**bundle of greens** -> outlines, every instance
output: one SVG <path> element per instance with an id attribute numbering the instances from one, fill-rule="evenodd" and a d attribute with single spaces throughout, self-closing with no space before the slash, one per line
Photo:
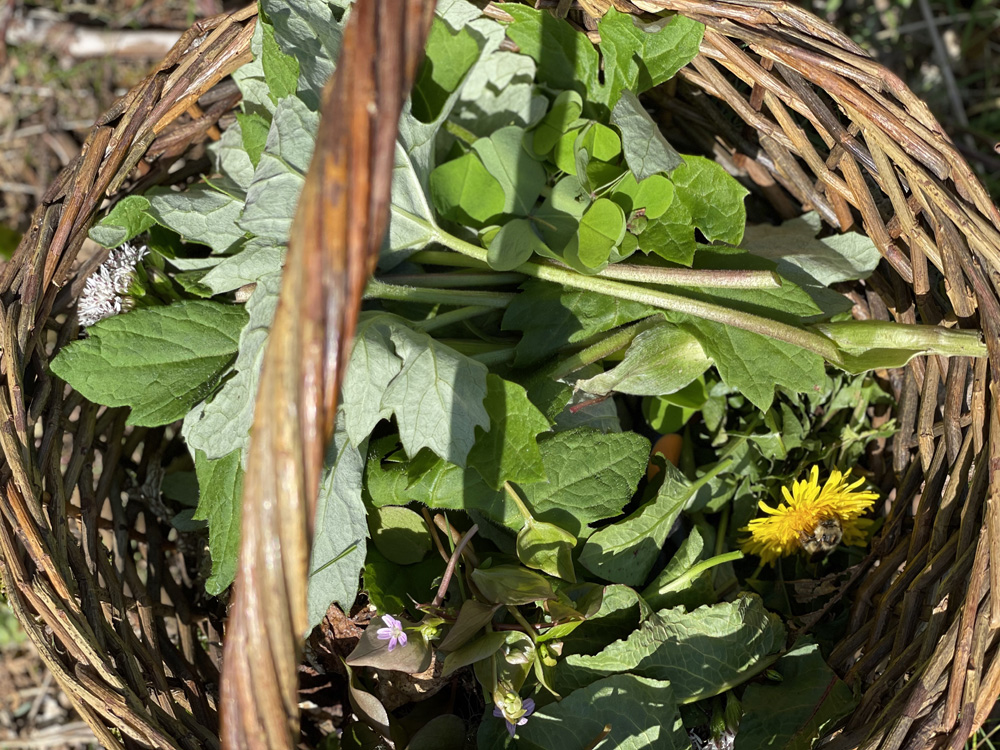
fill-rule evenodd
<path id="1" fill-rule="evenodd" d="M 350 659 L 353 717 L 343 729 L 342 746 L 458 747 L 478 723 L 478 746 L 543 748 L 732 746 L 804 747 L 853 707 L 852 693 L 827 667 L 821 654 L 838 637 L 835 587 L 791 586 L 791 580 L 834 575 L 859 559 L 873 529 L 867 515 L 877 494 L 839 472 L 856 467 L 869 445 L 893 434 L 892 420 L 871 420 L 890 400 L 865 370 L 902 365 L 918 352 L 981 354 L 976 335 L 850 321 L 850 303 L 830 285 L 865 278 L 880 259 L 871 242 L 858 234 L 821 238 L 817 216 L 748 229 L 743 186 L 712 159 L 675 152 L 639 96 L 668 80 L 697 53 L 704 28 L 680 15 L 647 22 L 610 9 L 598 25 L 599 45 L 548 13 L 508 3 L 499 22 L 464 0 L 442 0 L 428 43 L 427 58 L 398 128 L 390 226 L 356 336 L 320 493 L 309 592 L 310 621 L 318 624 L 334 602 L 346 612 L 377 612 Z M 211 560 L 206 592 L 223 596 L 236 572 L 242 480 L 260 363 L 275 307 L 285 244 L 316 136 L 320 90 L 333 69 L 349 7 L 319 0 L 262 0 L 251 62 L 235 74 L 244 97 L 241 111 L 212 151 L 212 172 L 195 184 L 123 198 L 90 233 L 105 248 L 142 240 L 145 252 L 115 252 L 86 305 L 86 336 L 62 349 L 51 369 L 94 403 L 132 407 L 128 425 L 155 427 L 179 421 L 193 461 L 169 466 L 162 497 L 178 533 L 207 533 Z M 374 669 L 420 675 L 437 663 L 443 685 L 471 666 L 483 714 L 445 717 L 409 704 L 406 724 L 372 695 Z M 651 439 L 677 432 L 675 462 L 650 454 Z"/>

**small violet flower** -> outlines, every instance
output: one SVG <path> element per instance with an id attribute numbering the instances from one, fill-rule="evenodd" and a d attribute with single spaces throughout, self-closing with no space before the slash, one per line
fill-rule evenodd
<path id="1" fill-rule="evenodd" d="M 407 643 L 407 636 L 403 629 L 401 622 L 390 615 L 386 614 L 381 617 L 386 626 L 378 629 L 376 635 L 379 640 L 389 640 L 388 651 L 392 651 L 398 646 L 405 646 Z"/>
<path id="2" fill-rule="evenodd" d="M 505 720 L 507 729 L 511 737 L 515 736 L 516 726 L 522 726 L 527 723 L 529 717 L 535 709 L 535 703 L 533 699 L 526 699 L 522 701 L 520 697 L 512 691 L 504 693 L 499 692 L 494 695 L 496 704 L 493 712 L 494 716 Z"/>

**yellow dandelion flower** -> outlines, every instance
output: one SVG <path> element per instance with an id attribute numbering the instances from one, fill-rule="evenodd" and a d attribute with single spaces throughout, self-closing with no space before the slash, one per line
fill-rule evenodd
<path id="1" fill-rule="evenodd" d="M 774 508 L 760 500 L 759 508 L 767 515 L 753 520 L 741 530 L 751 535 L 740 543 L 743 551 L 760 557 L 763 563 L 773 564 L 777 559 L 803 550 L 812 553 L 830 550 L 839 543 L 864 547 L 872 520 L 860 518 L 878 499 L 878 493 L 858 491 L 865 479 L 849 483 L 850 469 L 845 474 L 834 468 L 822 488 L 819 482 L 819 467 L 814 465 L 810 471 L 808 479 L 793 482 L 791 489 L 782 487 L 785 502 Z"/>

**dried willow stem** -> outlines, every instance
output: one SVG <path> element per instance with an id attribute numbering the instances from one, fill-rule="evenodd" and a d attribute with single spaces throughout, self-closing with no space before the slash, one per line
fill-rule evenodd
<path id="1" fill-rule="evenodd" d="M 324 91 L 318 140 L 293 225 L 279 304 L 264 360 L 244 489 L 241 550 L 235 600 L 226 640 L 222 689 L 223 747 L 273 750 L 296 747 L 299 730 L 297 669 L 307 624 L 306 600 L 312 524 L 325 449 L 333 431 L 337 397 L 366 282 L 373 270 L 388 218 L 389 191 L 398 118 L 421 58 L 434 4 L 427 0 L 363 0 L 355 5 L 346 29 L 339 66 Z"/>

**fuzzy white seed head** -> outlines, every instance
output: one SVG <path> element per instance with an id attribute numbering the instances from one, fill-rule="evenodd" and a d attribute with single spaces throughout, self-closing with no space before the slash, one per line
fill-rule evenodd
<path id="1" fill-rule="evenodd" d="M 126 298 L 136 265 L 149 253 L 146 245 L 136 246 L 126 243 L 111 251 L 105 261 L 87 280 L 77 306 L 78 318 L 81 326 L 86 327 L 131 308 L 131 300 Z"/>

